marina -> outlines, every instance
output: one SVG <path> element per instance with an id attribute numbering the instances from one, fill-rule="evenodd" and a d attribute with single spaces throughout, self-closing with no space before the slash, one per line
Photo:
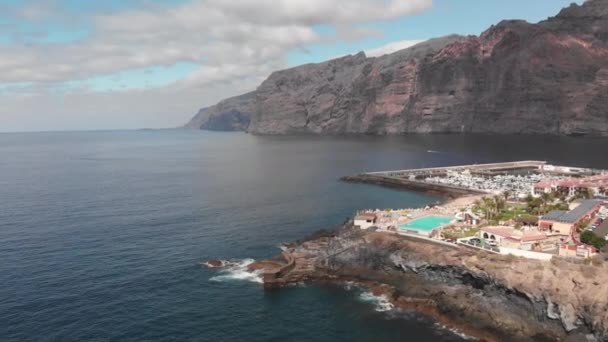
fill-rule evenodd
<path id="1" fill-rule="evenodd" d="M 368 183 L 439 193 L 453 197 L 457 197 L 467 194 L 501 194 L 506 193 L 511 197 L 522 199 L 529 195 L 537 194 L 539 190 L 549 189 L 553 187 L 571 185 L 567 192 L 571 194 L 581 187 L 586 187 L 596 195 L 602 195 L 606 190 L 606 183 L 597 180 L 604 180 L 608 175 L 608 171 L 604 170 L 578 167 L 551 165 L 544 161 L 515 161 L 501 163 L 481 164 L 428 168 L 372 172 L 342 178 L 346 181 Z"/>
<path id="2" fill-rule="evenodd" d="M 549 260 L 554 256 L 569 258 L 589 258 L 598 254 L 608 239 L 604 230 L 598 229 L 608 217 L 608 170 L 552 165 L 542 161 L 517 161 L 513 162 L 376 172 L 371 172 L 349 177 L 345 180 L 442 193 L 453 200 L 423 208 L 391 209 L 370 209 L 357 212 L 354 223 L 358 228 L 448 242 L 467 247 L 483 249 L 493 253 L 517 255 L 539 260 Z"/>

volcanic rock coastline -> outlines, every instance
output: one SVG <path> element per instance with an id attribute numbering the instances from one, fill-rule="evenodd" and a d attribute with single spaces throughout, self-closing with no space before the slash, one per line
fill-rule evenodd
<path id="1" fill-rule="evenodd" d="M 186 126 L 192 128 L 218 130 L 244 130 L 256 134 L 335 134 L 474 133 L 571 135 L 608 136 L 608 124 L 608 0 L 589 0 L 581 5 L 573 4 L 547 20 L 534 24 L 519 20 L 505 20 L 491 27 L 479 36 L 449 36 L 430 40 L 392 54 L 370 59 L 361 53 L 316 64 L 309 64 L 273 73 L 252 93 L 223 101 L 217 105 L 204 109 Z"/>
<path id="2" fill-rule="evenodd" d="M 383 232 L 364 231 L 353 226 L 350 221 L 335 230 L 321 232 L 312 237 L 285 246 L 281 257 L 251 265 L 252 270 L 263 271 L 265 288 L 278 288 L 306 281 L 339 282 L 353 281 L 370 288 L 374 293 L 385 296 L 398 308 L 413 309 L 434 317 L 443 323 L 485 340 L 508 341 L 586 341 L 592 338 L 598 341 L 608 341 L 608 297 L 608 267 L 602 264 L 579 264 L 561 260 L 543 261 L 493 254 L 460 246 L 445 244 Z M 284 259 L 280 267 L 277 263 L 280 258 Z M 264 273 L 264 267 L 273 265 Z"/>

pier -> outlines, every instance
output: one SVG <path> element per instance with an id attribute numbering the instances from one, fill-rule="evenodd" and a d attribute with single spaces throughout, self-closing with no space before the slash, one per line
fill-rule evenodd
<path id="1" fill-rule="evenodd" d="M 500 172 L 512 172 L 516 170 L 538 170 L 542 169 L 544 165 L 548 164 L 544 161 L 516 161 L 512 162 L 495 163 L 483 164 L 476 164 L 455 166 L 439 167 L 427 168 L 411 169 L 390 171 L 368 172 L 363 174 L 390 177 L 426 176 L 444 174 L 448 171 L 463 171 L 468 170 L 473 173 Z"/>
<path id="2" fill-rule="evenodd" d="M 606 171 L 587 168 L 551 165 L 544 161 L 529 160 L 498 163 L 463 165 L 426 168 L 368 172 L 342 178 L 343 181 L 375 184 L 379 185 L 440 194 L 450 197 L 459 197 L 465 195 L 508 193 L 514 196 L 524 197 L 534 193 L 534 186 L 542 181 L 558 181 L 566 179 L 591 177 L 608 173 Z"/>

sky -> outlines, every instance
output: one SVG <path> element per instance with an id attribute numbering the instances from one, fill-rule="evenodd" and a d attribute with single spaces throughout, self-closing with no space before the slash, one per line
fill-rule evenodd
<path id="1" fill-rule="evenodd" d="M 158 128 L 176 127 L 185 123 L 201 108 L 215 103 L 222 99 L 254 90 L 272 71 L 364 51 L 370 57 L 392 52 L 430 38 L 451 34 L 476 35 L 503 19 L 522 19 L 535 23 L 558 13 L 561 8 L 579 0 L 352 0 L 346 1 L 318 0 L 0 0 L 0 132 Z"/>

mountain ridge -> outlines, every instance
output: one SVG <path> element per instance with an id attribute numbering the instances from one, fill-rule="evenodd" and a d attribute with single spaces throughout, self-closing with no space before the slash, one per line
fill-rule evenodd
<path id="1" fill-rule="evenodd" d="M 361 53 L 314 64 L 308 64 L 274 72 L 243 100 L 239 97 L 225 100 L 210 108 L 211 114 L 201 114 L 191 128 L 214 129 L 219 127 L 215 122 L 229 123 L 219 128 L 230 130 L 245 130 L 254 134 L 339 134 L 352 133 L 375 134 L 432 133 L 499 133 L 608 136 L 608 53 L 608 0 L 589 0 L 581 5 L 573 4 L 561 10 L 557 15 L 535 24 L 520 20 L 504 20 L 482 32 L 479 36 L 450 36 L 432 39 L 409 48 L 378 57 L 368 57 Z M 235 120 L 235 112 L 250 120 Z"/>

